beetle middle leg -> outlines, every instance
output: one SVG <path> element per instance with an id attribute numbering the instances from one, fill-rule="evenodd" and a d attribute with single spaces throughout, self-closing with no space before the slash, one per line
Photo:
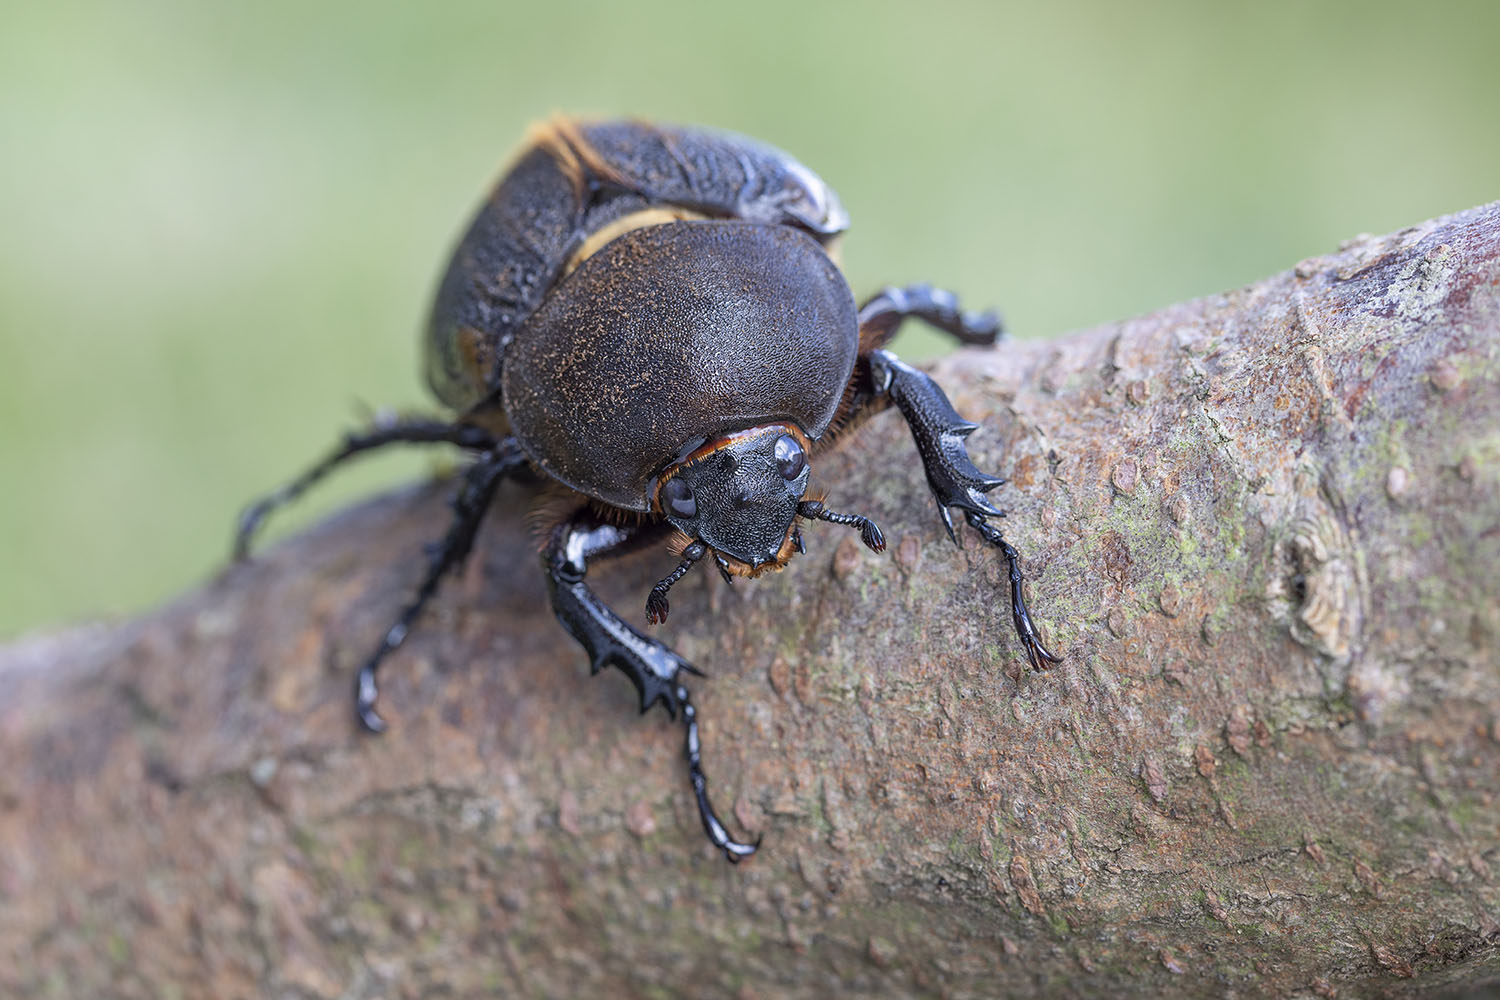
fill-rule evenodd
<path id="1" fill-rule="evenodd" d="M 481 450 L 495 447 L 497 442 L 490 433 L 477 426 L 437 419 L 408 417 L 379 422 L 367 431 L 347 434 L 342 444 L 294 480 L 248 506 L 239 517 L 234 544 L 234 557 L 241 560 L 247 555 L 254 537 L 267 516 L 275 510 L 295 500 L 337 467 L 352 458 L 365 452 L 398 443 L 445 443 L 472 450 Z"/>
<path id="2" fill-rule="evenodd" d="M 356 677 L 356 712 L 362 724 L 372 732 L 382 732 L 387 725 L 374 708 L 378 693 L 376 673 L 383 660 L 404 642 L 413 624 L 437 590 L 442 578 L 463 563 L 472 549 L 478 529 L 501 482 L 527 467 L 526 456 L 514 438 L 510 436 L 482 455 L 465 471 L 459 488 L 452 500 L 453 519 L 446 535 L 440 542 L 427 547 L 428 568 L 416 595 L 385 634 L 380 644 L 362 666 Z"/>
<path id="3" fill-rule="evenodd" d="M 685 752 L 689 775 L 703 827 L 710 841 L 733 863 L 755 852 L 759 842 L 747 843 L 734 840 L 710 804 L 701 763 L 701 747 L 696 710 L 682 681 L 683 675 L 702 673 L 670 648 L 630 627 L 597 597 L 585 581 L 588 564 L 593 559 L 618 552 L 638 538 L 642 528 L 605 523 L 584 511 L 554 527 L 542 557 L 552 606 L 559 621 L 587 653 L 593 674 L 612 664 L 622 670 L 639 692 L 642 713 L 659 701 L 674 719 L 680 714 L 686 727 Z"/>

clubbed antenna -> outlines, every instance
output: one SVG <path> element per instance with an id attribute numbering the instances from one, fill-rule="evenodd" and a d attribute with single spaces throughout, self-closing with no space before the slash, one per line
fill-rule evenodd
<path id="1" fill-rule="evenodd" d="M 656 584 L 647 598 L 646 607 L 647 618 L 653 624 L 661 624 L 666 621 L 670 606 L 666 595 L 669 589 L 685 575 L 707 552 L 707 548 L 702 541 L 695 541 L 687 546 L 682 552 L 683 560 L 671 573 Z"/>
<path id="2" fill-rule="evenodd" d="M 798 507 L 798 515 L 805 518 L 821 520 L 856 527 L 860 532 L 862 541 L 871 551 L 880 552 L 884 550 L 885 544 L 883 533 L 875 522 L 862 515 L 837 513 L 826 508 L 822 501 L 802 501 Z"/>

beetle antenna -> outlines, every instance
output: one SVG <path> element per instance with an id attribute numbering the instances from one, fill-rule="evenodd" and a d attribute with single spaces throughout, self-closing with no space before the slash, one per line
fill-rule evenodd
<path id="1" fill-rule="evenodd" d="M 681 562 L 671 573 L 656 584 L 646 600 L 646 612 L 648 620 L 653 624 L 661 624 L 666 621 L 670 606 L 666 595 L 669 589 L 685 575 L 707 552 L 707 548 L 702 541 L 695 541 L 683 549 Z"/>
<path id="2" fill-rule="evenodd" d="M 875 522 L 862 515 L 838 513 L 830 510 L 820 501 L 801 501 L 798 506 L 798 515 L 805 518 L 821 520 L 856 527 L 860 532 L 862 541 L 871 551 L 880 552 L 884 550 L 885 544 L 883 533 Z"/>

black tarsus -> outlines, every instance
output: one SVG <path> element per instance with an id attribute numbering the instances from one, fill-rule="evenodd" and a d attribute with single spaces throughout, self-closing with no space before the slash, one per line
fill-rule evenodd
<path id="1" fill-rule="evenodd" d="M 686 738 L 685 747 L 690 779 L 704 829 L 711 842 L 724 853 L 725 859 L 734 864 L 754 853 L 760 845 L 762 837 L 758 835 L 753 843 L 743 843 L 734 840 L 718 818 L 707 796 L 707 782 L 701 767 L 701 746 L 695 707 L 691 704 L 689 693 L 685 687 L 679 685 L 676 692 L 686 726 Z"/>
<path id="2" fill-rule="evenodd" d="M 1033 670 L 1047 669 L 1048 665 L 1061 662 L 1062 658 L 1049 651 L 1042 643 L 1026 606 L 1022 590 L 1024 578 L 1020 570 L 1018 553 L 1005 539 L 1000 529 L 988 523 L 983 516 L 967 511 L 966 516 L 968 523 L 978 531 L 987 543 L 1000 549 L 1007 560 L 1011 593 L 1012 613 L 1014 626 L 1026 649 L 1028 658 Z"/>
<path id="3" fill-rule="evenodd" d="M 501 482 L 526 466 L 526 456 L 514 438 L 510 436 L 482 455 L 464 472 L 462 482 L 450 503 L 454 517 L 442 541 L 427 547 L 427 571 L 414 599 L 409 603 L 356 675 L 355 690 L 356 715 L 367 730 L 377 733 L 385 731 L 386 723 L 374 709 L 378 694 L 376 674 L 383 659 L 402 645 L 416 619 L 436 592 L 443 577 L 464 562 L 472 548 L 477 531 Z"/>
<path id="4" fill-rule="evenodd" d="M 1013 623 L 1033 669 L 1040 670 L 1062 659 L 1044 647 L 1024 601 L 1018 553 L 988 519 L 1006 516 L 985 495 L 1006 481 L 978 470 L 967 451 L 965 440 L 978 426 L 959 415 L 939 385 L 927 374 L 904 363 L 878 346 L 888 341 L 906 318 L 918 318 L 969 344 L 993 344 L 1003 330 L 997 315 L 961 311 L 954 295 L 924 284 L 886 289 L 867 301 L 859 311 L 863 344 L 871 348 L 862 356 L 875 397 L 884 396 L 896 405 L 907 422 L 923 462 L 925 474 L 946 531 L 956 546 L 960 544 L 949 508 L 957 508 L 987 543 L 999 549 L 1008 561 Z"/>
<path id="5" fill-rule="evenodd" d="M 476 426 L 430 418 L 399 418 L 379 420 L 368 431 L 347 433 L 343 444 L 291 482 L 251 504 L 242 513 L 238 522 L 233 550 L 235 560 L 246 558 L 255 534 L 267 516 L 276 509 L 293 501 L 343 462 L 367 451 L 398 443 L 425 444 L 446 443 L 470 450 L 481 451 L 496 447 L 497 443 L 490 433 Z"/>
<path id="6" fill-rule="evenodd" d="M 732 838 L 710 803 L 701 764 L 701 747 L 696 712 L 680 679 L 682 673 L 702 673 L 665 645 L 646 636 L 623 621 L 591 591 L 585 580 L 589 559 L 605 556 L 626 544 L 640 527 L 609 525 L 583 512 L 555 529 L 543 556 L 553 611 L 566 631 L 584 648 L 594 674 L 611 664 L 619 668 L 637 689 L 643 712 L 659 701 L 674 720 L 680 713 L 686 728 L 686 760 L 703 827 L 710 841 L 733 863 L 753 853 L 760 843 L 741 843 Z"/>
<path id="7" fill-rule="evenodd" d="M 654 624 L 663 624 L 668 616 L 670 605 L 666 595 L 670 588 L 684 576 L 707 553 L 707 547 L 700 541 L 695 541 L 684 548 L 682 561 L 670 574 L 655 585 L 647 598 L 646 611 L 648 621 Z"/>

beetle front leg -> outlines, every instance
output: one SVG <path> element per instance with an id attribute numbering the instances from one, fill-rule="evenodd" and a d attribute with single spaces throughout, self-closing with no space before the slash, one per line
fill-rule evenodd
<path id="1" fill-rule="evenodd" d="M 612 664 L 623 671 L 639 692 L 642 713 L 659 701 L 674 720 L 680 713 L 686 728 L 685 754 L 702 825 L 710 841 L 733 863 L 755 852 L 759 844 L 734 841 L 710 804 L 701 763 L 701 745 L 696 711 L 681 680 L 682 675 L 702 673 L 665 645 L 636 631 L 599 600 L 585 580 L 589 560 L 615 550 L 631 539 L 632 528 L 600 523 L 583 516 L 556 527 L 543 556 L 552 607 L 560 623 L 587 652 L 593 674 Z"/>
<path id="2" fill-rule="evenodd" d="M 905 417 L 923 462 L 926 476 L 950 539 L 959 544 L 949 508 L 962 510 L 965 520 L 991 545 L 1000 549 L 1008 562 L 1013 623 L 1033 669 L 1040 670 L 1062 660 L 1043 646 L 1024 600 L 1018 554 L 988 518 L 1005 516 L 984 495 L 1005 482 L 1002 478 L 985 474 L 974 465 L 963 441 L 979 426 L 960 417 L 943 391 L 929 375 L 907 365 L 885 350 L 874 350 L 867 357 L 875 392 L 889 397 Z"/>

